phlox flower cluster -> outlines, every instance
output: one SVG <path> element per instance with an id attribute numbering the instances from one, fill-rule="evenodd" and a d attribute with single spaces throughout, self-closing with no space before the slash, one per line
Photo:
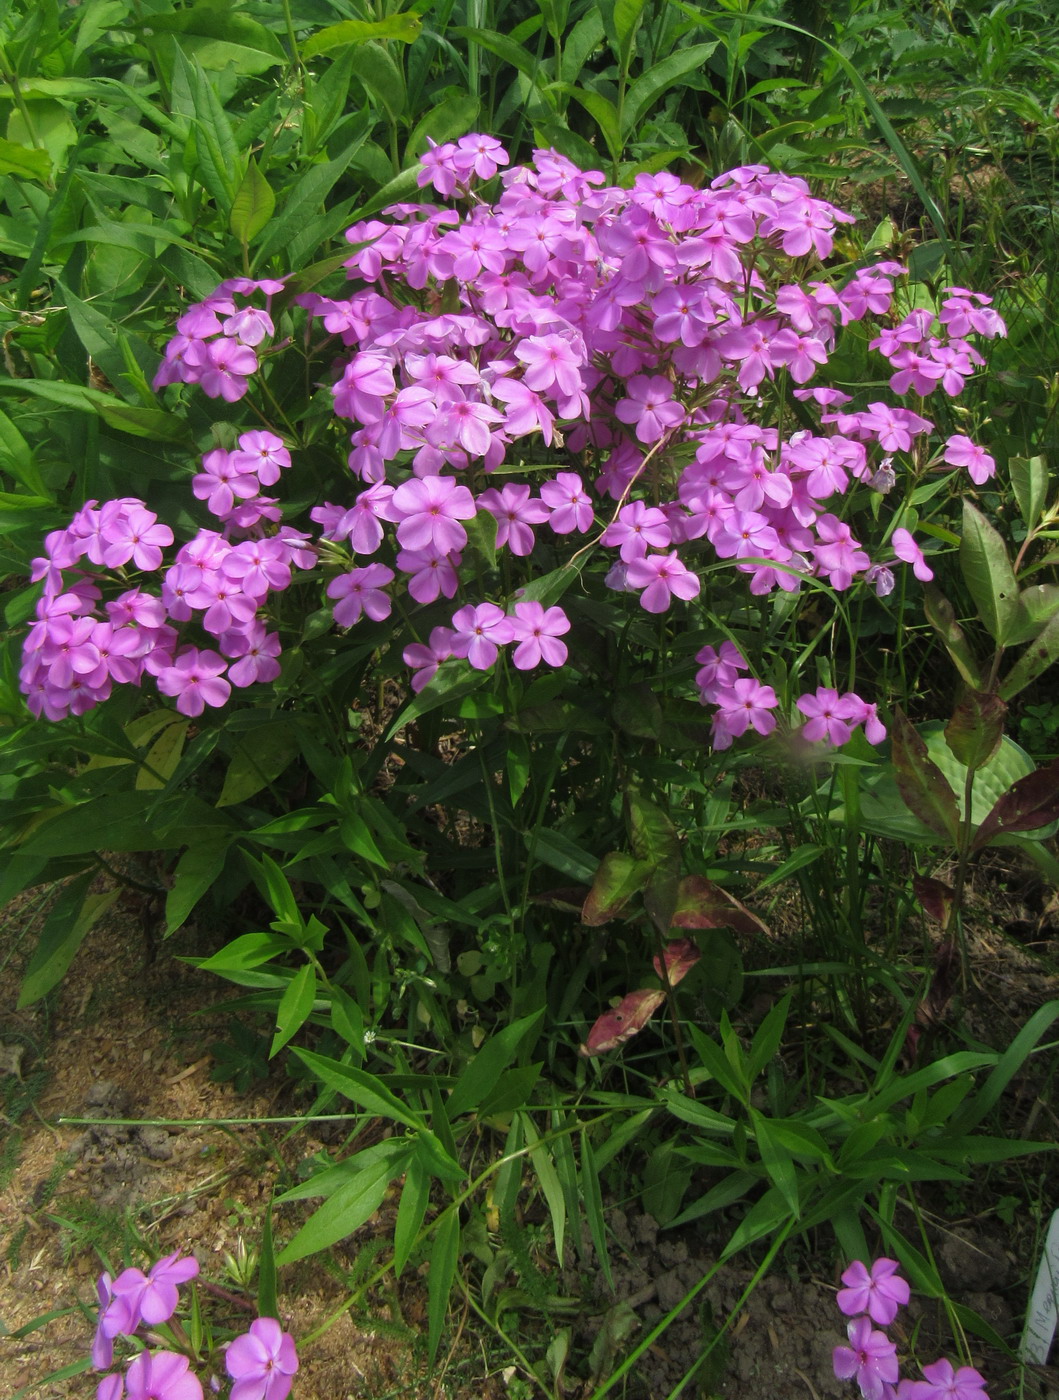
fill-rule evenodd
<path id="1" fill-rule="evenodd" d="M 143 1348 L 132 1357 L 123 1371 L 115 1368 L 114 1343 L 119 1336 L 135 1337 L 142 1326 L 153 1327 L 169 1324 L 175 1339 L 184 1335 L 173 1319 L 178 1303 L 178 1286 L 194 1279 L 200 1270 L 196 1259 L 176 1252 L 158 1261 L 146 1275 L 138 1268 L 126 1269 L 114 1279 L 104 1272 L 96 1283 L 99 1306 L 96 1334 L 91 1349 L 92 1366 L 107 1373 L 97 1385 L 97 1400 L 203 1400 L 204 1391 L 187 1355 L 175 1350 Z M 293 1338 L 272 1318 L 258 1318 L 225 1349 L 225 1366 L 232 1383 L 229 1400 L 286 1400 L 299 1365 Z M 219 1380 L 211 1378 L 210 1393 L 220 1390 Z"/>
<path id="2" fill-rule="evenodd" d="M 718 706 L 712 720 L 712 741 L 714 749 L 723 751 L 750 728 L 763 736 L 773 733 L 777 722 L 774 712 L 779 703 L 774 689 L 740 673 L 750 669 L 743 655 L 731 641 L 724 641 L 719 650 L 711 646 L 703 647 L 696 656 L 699 667 L 695 678 L 702 703 Z M 837 748 L 849 741 L 855 728 L 863 724 L 866 739 L 873 744 L 880 744 L 886 737 L 886 729 L 878 717 L 876 705 L 867 702 L 852 691 L 840 696 L 834 689 L 819 687 L 815 693 L 802 695 L 796 700 L 796 708 L 806 719 L 800 730 L 801 737 L 808 742 L 824 741 Z"/>
<path id="3" fill-rule="evenodd" d="M 268 629 L 267 600 L 320 560 L 337 627 L 386 621 L 398 600 L 416 641 L 400 640 L 417 691 L 452 657 L 485 671 L 509 648 L 516 669 L 566 664 L 568 616 L 519 595 L 518 584 L 590 548 L 603 552 L 605 586 L 654 616 L 695 607 L 706 565 L 728 560 L 755 595 L 796 591 L 815 579 L 840 592 L 862 585 L 885 597 L 902 565 L 926 581 L 932 570 L 899 509 L 884 527 L 892 547 L 876 558 L 845 518 L 852 489 L 885 494 L 931 470 L 962 469 L 979 485 L 995 470 L 986 451 L 961 433 L 933 451 L 926 399 L 957 395 L 982 361 L 975 344 L 1005 330 L 986 296 L 957 287 L 941 295 L 937 311 L 899 312 L 901 265 L 884 260 L 833 286 L 821 268 L 849 215 L 813 195 L 805 181 L 749 164 L 696 189 L 668 173 L 642 174 L 625 190 L 547 150 L 517 169 L 494 138 L 478 134 L 428 149 L 417 180 L 448 204 L 401 203 L 347 229 L 349 295 L 299 294 L 282 314 L 309 318 L 303 342 L 332 354 L 329 386 L 335 417 L 349 444 L 343 485 L 308 511 L 316 539 L 286 524 L 281 480 L 291 465 L 290 445 L 266 429 L 243 433 L 237 449 L 211 448 L 190 482 L 193 495 L 216 520 L 162 565 L 172 534 L 140 501 L 89 502 L 66 530 L 51 535 L 34 574 L 46 587 L 25 647 L 22 684 L 33 712 L 55 720 L 98 704 L 116 683 L 140 684 L 145 674 L 188 716 L 227 702 L 232 689 L 279 675 L 279 633 Z M 180 318 L 155 384 L 186 383 L 235 403 L 265 371 L 260 356 L 276 334 L 271 300 L 284 283 L 231 278 Z M 863 320 L 876 333 L 870 343 L 890 366 L 893 397 L 861 404 L 821 382 L 844 327 Z M 774 726 L 772 690 L 737 673 L 713 694 L 716 745 Z M 872 707 L 855 696 L 819 692 L 798 701 L 807 740 L 841 744 L 858 723 L 874 743 L 883 732 Z M 787 381 L 800 404 L 793 431 L 769 424 L 763 402 L 774 380 Z M 484 597 L 480 556 L 468 567 L 472 536 L 495 552 L 509 598 Z M 519 482 L 520 464 L 541 446 L 562 459 L 558 468 Z M 162 576 L 157 587 L 130 586 L 130 568 Z M 490 203 L 477 186 L 497 177 L 501 190 Z"/>
<path id="4" fill-rule="evenodd" d="M 988 1400 L 984 1378 L 973 1366 L 955 1368 L 944 1358 L 923 1367 L 921 1381 L 901 1377 L 896 1345 L 882 1329 L 892 1324 L 900 1307 L 909 1303 L 910 1285 L 897 1273 L 897 1262 L 880 1257 L 869 1268 L 857 1260 L 841 1275 L 844 1287 L 838 1291 L 836 1300 L 841 1311 L 851 1319 L 847 1326 L 848 1345 L 835 1347 L 833 1357 L 835 1375 L 842 1380 L 855 1380 L 863 1400 Z"/>

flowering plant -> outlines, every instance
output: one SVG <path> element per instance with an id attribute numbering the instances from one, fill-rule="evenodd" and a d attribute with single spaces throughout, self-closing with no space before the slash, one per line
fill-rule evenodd
<path id="1" fill-rule="evenodd" d="M 983 1376 L 972 1366 L 955 1367 L 944 1358 L 923 1367 L 921 1381 L 901 1377 L 896 1344 L 880 1329 L 892 1325 L 899 1308 L 910 1300 L 909 1284 L 897 1274 L 897 1261 L 880 1257 L 868 1268 L 857 1260 L 842 1274 L 843 1289 L 839 1290 L 836 1300 L 841 1311 L 852 1320 L 848 1323 L 848 1344 L 834 1348 L 834 1374 L 841 1380 L 855 1379 L 864 1400 L 988 1400 Z"/>
<path id="2" fill-rule="evenodd" d="M 98 1400 L 203 1400 L 203 1387 L 191 1364 L 202 1359 L 200 1346 L 190 1338 L 175 1317 L 178 1301 L 178 1286 L 194 1280 L 200 1271 L 196 1258 L 175 1252 L 154 1264 L 146 1275 L 136 1267 L 126 1269 L 112 1279 L 105 1271 L 97 1282 L 99 1308 L 96 1332 L 91 1351 L 93 1369 L 108 1372 L 97 1385 Z M 224 1347 L 224 1366 L 232 1382 L 230 1400 L 287 1400 L 299 1363 L 293 1339 L 272 1317 L 262 1317 Z M 115 1368 L 115 1340 L 121 1336 L 144 1343 L 139 1333 L 145 1326 L 152 1329 L 146 1336 L 147 1345 L 134 1353 L 123 1371 Z M 209 1388 L 214 1394 L 220 1391 L 220 1380 L 212 1375 Z"/>

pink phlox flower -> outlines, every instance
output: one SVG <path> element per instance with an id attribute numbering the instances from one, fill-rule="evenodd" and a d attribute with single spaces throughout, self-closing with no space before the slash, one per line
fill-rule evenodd
<path id="1" fill-rule="evenodd" d="M 493 384 L 491 390 L 493 397 L 508 405 L 503 421 L 504 431 L 512 438 L 526 436 L 535 431 L 541 431 L 546 446 L 552 444 L 555 416 L 546 406 L 541 395 L 529 387 L 524 381 L 500 377 Z"/>
<path id="2" fill-rule="evenodd" d="M 420 168 L 416 178 L 417 185 L 422 188 L 431 183 L 436 192 L 446 198 L 454 193 L 460 173 L 455 163 L 456 145 L 450 142 L 439 145 L 427 136 L 428 148 L 420 157 Z"/>
<path id="3" fill-rule="evenodd" d="M 433 628 L 430 634 L 429 643 L 416 643 L 406 646 L 402 654 L 406 664 L 413 668 L 415 673 L 411 681 L 413 691 L 418 694 L 434 677 L 441 663 L 453 656 L 452 643 L 454 634 L 450 628 L 441 626 Z"/>
<path id="4" fill-rule="evenodd" d="M 468 400 L 451 400 L 440 405 L 437 413 L 425 430 L 426 439 L 432 445 L 445 451 L 460 447 L 471 457 L 486 457 L 492 444 L 492 427 L 504 421 L 503 413 L 483 402 Z"/>
<path id="5" fill-rule="evenodd" d="M 404 359 L 404 366 L 417 384 L 428 389 L 436 401 L 464 398 L 466 388 L 481 384 L 481 374 L 470 362 L 448 355 L 408 353 Z"/>
<path id="6" fill-rule="evenodd" d="M 695 682 L 701 693 L 702 703 L 717 703 L 716 694 L 731 689 L 739 677 L 739 673 L 748 669 L 748 664 L 735 644 L 727 640 L 721 644 L 719 653 L 713 646 L 705 646 L 695 656 L 700 668 L 696 673 Z"/>
<path id="7" fill-rule="evenodd" d="M 459 587 L 458 567 L 461 561 L 460 553 L 441 553 L 433 547 L 421 551 L 399 550 L 396 560 L 398 569 L 411 575 L 408 582 L 408 592 L 415 601 L 424 605 L 434 601 L 440 596 L 454 597 Z"/>
<path id="8" fill-rule="evenodd" d="M 925 560 L 923 552 L 910 532 L 905 527 L 899 527 L 893 531 L 892 544 L 897 558 L 912 565 L 915 577 L 922 582 L 930 582 L 934 577 L 934 573 Z"/>
<path id="9" fill-rule="evenodd" d="M 361 568 L 356 568 L 331 580 L 326 589 L 327 597 L 339 600 L 334 609 L 335 623 L 342 627 L 352 627 L 364 614 L 373 621 L 380 621 L 388 617 L 392 608 L 392 600 L 383 590 L 395 577 L 393 570 L 379 563 L 374 563 Z"/>
<path id="10" fill-rule="evenodd" d="M 266 539 L 242 541 L 234 547 L 222 565 L 225 576 L 238 582 L 245 593 L 255 600 L 263 600 L 271 590 L 283 591 L 291 584 L 291 569 L 282 542 L 267 537 Z"/>
<path id="11" fill-rule="evenodd" d="M 187 647 L 179 653 L 172 666 L 164 667 L 157 676 L 158 689 L 163 694 L 175 698 L 178 712 L 191 717 L 199 717 L 207 706 L 217 708 L 223 706 L 229 698 L 231 687 L 228 681 L 221 677 L 227 663 L 216 651 Z M 120 1276 L 115 1282 L 115 1289 L 120 1281 Z"/>
<path id="12" fill-rule="evenodd" d="M 1006 326 L 1003 320 L 990 306 L 991 298 L 983 294 L 971 292 L 964 288 L 952 287 L 940 307 L 939 319 L 950 336 L 963 337 L 973 331 L 987 338 L 1006 335 Z"/>
<path id="13" fill-rule="evenodd" d="M 274 335 L 275 329 L 271 318 L 265 310 L 248 306 L 236 311 L 225 319 L 223 327 L 223 335 L 237 339 L 244 345 L 255 347 L 268 337 Z"/>
<path id="14" fill-rule="evenodd" d="M 195 498 L 206 501 L 208 511 L 219 517 L 227 516 L 234 507 L 236 495 L 243 499 L 253 497 L 258 493 L 260 485 L 258 478 L 244 469 L 240 469 L 233 460 L 236 454 L 217 447 L 206 453 L 202 459 L 203 471 L 192 478 L 192 490 Z"/>
<path id="15" fill-rule="evenodd" d="M 789 329 L 780 330 L 772 339 L 770 346 L 770 355 L 773 365 L 786 365 L 792 379 L 798 384 L 805 384 L 816 372 L 817 367 L 827 362 L 828 353 L 824 344 L 812 334 L 799 332 Z"/>
<path id="16" fill-rule="evenodd" d="M 128 1400 L 203 1400 L 202 1386 L 197 1377 L 189 1369 L 189 1361 L 186 1356 L 166 1351 L 152 1352 L 144 1351 L 136 1355 L 130 1363 L 125 1376 L 125 1393 Z"/>
<path id="17" fill-rule="evenodd" d="M 871 436 L 876 438 L 884 452 L 910 451 L 913 437 L 930 430 L 933 424 L 910 410 L 894 408 L 879 401 L 868 404 L 868 411 L 857 415 L 857 419 L 864 430 Z"/>
<path id="18" fill-rule="evenodd" d="M 113 1331 L 108 1324 L 108 1315 L 114 1295 L 112 1291 L 112 1280 L 109 1272 L 104 1272 L 98 1277 L 96 1285 L 98 1302 L 97 1324 L 91 1350 L 92 1365 L 97 1370 L 105 1370 L 113 1364 L 113 1339 L 122 1330 L 120 1322 L 113 1326 Z M 110 1322 L 115 1324 L 115 1317 L 110 1317 Z"/>
<path id="19" fill-rule="evenodd" d="M 456 144 L 455 165 L 463 173 L 465 180 L 472 174 L 483 180 L 491 179 L 497 172 L 498 168 L 509 164 L 509 155 L 500 142 L 491 136 L 475 133 L 460 138 Z"/>
<path id="20" fill-rule="evenodd" d="M 912 1383 L 909 1392 L 909 1400 L 988 1400 L 985 1388 L 985 1378 L 974 1367 L 961 1367 L 956 1371 L 950 1362 L 944 1358 L 922 1368 L 925 1380 Z"/>
<path id="21" fill-rule="evenodd" d="M 641 499 L 628 503 L 619 510 L 617 518 L 609 524 L 600 539 L 601 544 L 611 547 L 618 546 L 621 559 L 626 562 L 645 556 L 649 548 L 663 549 L 672 542 L 672 529 L 662 509 L 648 506 Z"/>
<path id="22" fill-rule="evenodd" d="M 994 475 L 996 468 L 994 458 L 969 438 L 961 434 L 955 434 L 946 439 L 944 459 L 951 466 L 965 468 L 975 485 L 982 485 Z"/>
<path id="23" fill-rule="evenodd" d="M 158 522 L 158 517 L 139 501 L 107 502 L 101 511 L 100 534 L 103 545 L 103 564 L 108 568 L 119 568 L 131 560 L 137 569 L 152 571 L 161 565 L 164 549 L 173 543 L 173 533 L 169 526 Z"/>
<path id="24" fill-rule="evenodd" d="M 835 747 L 840 747 L 850 740 L 858 711 L 857 698 L 848 693 L 840 697 L 837 691 L 828 687 L 819 687 L 815 693 L 800 696 L 795 706 L 808 719 L 801 731 L 803 738 L 811 742 L 825 740 Z"/>
<path id="25" fill-rule="evenodd" d="M 96 1400 L 121 1400 L 124 1392 L 124 1380 L 122 1374 L 116 1372 L 101 1378 L 96 1391 Z"/>
<path id="26" fill-rule="evenodd" d="M 476 606 L 468 605 L 457 611 L 452 620 L 453 628 L 452 651 L 457 658 L 468 660 L 474 669 L 487 670 L 496 662 L 500 645 L 506 645 L 512 638 L 512 622 L 498 605 L 486 602 Z"/>
<path id="27" fill-rule="evenodd" d="M 258 359 L 253 349 L 234 340 L 221 338 L 201 344 L 201 349 L 189 349 L 185 354 L 185 363 L 195 365 L 198 371 L 201 388 L 208 397 L 219 397 L 232 404 L 244 397 L 249 387 L 249 377 L 258 370 Z"/>
<path id="28" fill-rule="evenodd" d="M 478 506 L 493 515 L 497 523 L 496 548 L 507 546 L 513 554 L 521 557 L 529 555 L 534 548 L 535 538 L 532 526 L 548 520 L 551 511 L 542 500 L 531 498 L 530 486 L 523 484 L 510 483 L 499 489 L 489 488 L 478 497 Z"/>
<path id="29" fill-rule="evenodd" d="M 261 621 L 255 620 L 246 629 L 223 634 L 218 642 L 225 655 L 234 659 L 228 670 L 228 678 L 235 687 L 244 688 L 252 684 L 269 682 L 279 677 L 281 669 L 278 659 L 281 652 L 280 637 L 275 633 L 268 633 Z"/>
<path id="30" fill-rule="evenodd" d="M 376 352 L 361 351 L 346 365 L 341 379 L 333 388 L 335 412 L 340 416 L 368 424 L 376 422 L 383 417 L 386 399 L 396 391 L 393 363 L 389 357 Z"/>
<path id="31" fill-rule="evenodd" d="M 594 517 L 592 503 L 583 486 L 580 476 L 574 473 L 559 472 L 553 480 L 545 482 L 541 487 L 540 498 L 551 513 L 548 522 L 553 532 L 562 535 L 574 532 L 584 533 L 591 528 Z"/>
<path id="32" fill-rule="evenodd" d="M 869 1269 L 861 1261 L 855 1261 L 843 1272 L 841 1279 L 845 1287 L 839 1290 L 836 1299 L 839 1309 L 849 1317 L 868 1312 L 872 1320 L 881 1326 L 889 1326 L 896 1316 L 899 1307 L 909 1304 L 910 1288 L 907 1282 L 896 1273 L 900 1265 L 892 1259 L 881 1258 L 874 1261 Z"/>
<path id="33" fill-rule="evenodd" d="M 389 504 L 390 516 L 398 520 L 397 539 L 402 547 L 414 550 L 433 548 L 444 554 L 461 551 L 466 544 L 467 532 L 458 521 L 472 518 L 476 513 L 475 502 L 468 488 L 447 477 L 429 475 L 407 481 L 396 488 Z"/>
<path id="34" fill-rule="evenodd" d="M 183 1256 L 177 1251 L 156 1262 L 148 1272 L 146 1284 L 140 1297 L 140 1311 L 143 1321 L 151 1325 L 157 1325 L 168 1320 L 176 1309 L 178 1299 L 177 1286 L 196 1277 L 200 1271 L 198 1261 L 192 1256 Z"/>
<path id="35" fill-rule="evenodd" d="M 663 376 L 636 375 L 627 383 L 628 396 L 619 400 L 615 407 L 615 414 L 623 423 L 634 424 L 637 440 L 646 445 L 656 442 L 685 420 L 685 411 L 682 405 L 674 399 L 674 385 Z"/>
<path id="36" fill-rule="evenodd" d="M 238 448 L 231 453 L 231 464 L 238 472 L 256 476 L 262 486 L 269 486 L 278 482 L 282 470 L 291 467 L 291 457 L 281 438 L 269 431 L 255 430 L 240 435 Z"/>
<path id="37" fill-rule="evenodd" d="M 833 515 L 825 514 L 816 521 L 817 534 L 822 542 L 813 548 L 813 557 L 819 569 L 827 575 L 832 586 L 840 591 L 850 588 L 854 574 L 867 570 L 871 564 L 871 560 L 853 537 L 849 526 Z"/>
<path id="38" fill-rule="evenodd" d="M 633 559 L 627 562 L 626 577 L 628 588 L 643 589 L 640 599 L 641 606 L 647 611 L 657 614 L 667 610 L 673 596 L 687 601 L 699 594 L 701 587 L 700 579 L 682 563 L 677 551 L 664 555 L 656 554 Z"/>
<path id="39" fill-rule="evenodd" d="M 575 395 L 583 389 L 581 364 L 583 357 L 569 339 L 556 333 L 526 338 L 514 347 L 515 357 L 524 365 L 523 382 L 533 391 L 554 397 Z"/>
<path id="40" fill-rule="evenodd" d="M 556 606 L 545 609 L 537 600 L 516 601 L 513 615 L 510 619 L 511 641 L 519 643 L 513 654 L 513 664 L 519 670 L 529 670 L 540 664 L 542 660 L 553 667 L 561 667 L 567 661 L 568 647 L 557 639 L 570 630 L 570 622 L 563 610 Z"/>
<path id="41" fill-rule="evenodd" d="M 833 1354 L 833 1364 L 836 1377 L 843 1380 L 855 1379 L 865 1400 L 884 1400 L 888 1386 L 895 1386 L 900 1376 L 895 1344 L 888 1339 L 884 1333 L 873 1329 L 869 1317 L 863 1316 L 850 1322 L 848 1328 L 849 1346 L 835 1347 Z"/>
<path id="42" fill-rule="evenodd" d="M 225 1351 L 225 1366 L 234 1383 L 231 1392 L 231 1400 L 285 1400 L 290 1391 L 293 1377 L 300 1367 L 293 1339 L 274 1318 L 256 1318 L 246 1334 L 236 1338 Z"/>
<path id="43" fill-rule="evenodd" d="M 763 684 L 751 677 L 743 677 L 734 681 L 729 688 L 719 689 L 713 698 L 719 708 L 712 719 L 712 745 L 716 751 L 730 748 L 734 738 L 741 736 L 751 727 L 763 737 L 775 730 L 776 718 L 771 712 L 779 703 L 772 687 Z"/>

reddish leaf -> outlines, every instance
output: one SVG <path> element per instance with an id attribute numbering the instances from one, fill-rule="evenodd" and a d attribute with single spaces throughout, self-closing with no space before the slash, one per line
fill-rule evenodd
<path id="1" fill-rule="evenodd" d="M 649 862 L 636 860 L 633 856 L 620 852 L 612 852 L 603 857 L 596 872 L 591 889 L 583 904 L 581 915 L 582 924 L 594 927 L 601 925 L 617 915 L 631 897 L 645 886 L 652 873 L 652 867 Z"/>
<path id="2" fill-rule="evenodd" d="M 599 1017 L 591 1029 L 585 1043 L 580 1046 L 581 1055 L 588 1057 L 616 1049 L 643 1029 L 653 1014 L 665 999 L 665 994 L 662 990 L 640 989 L 626 995 L 619 1004 Z"/>
<path id="3" fill-rule="evenodd" d="M 945 739 L 950 750 L 959 762 L 972 771 L 976 771 L 990 761 L 999 749 L 1002 739 L 1007 706 L 998 694 L 969 690 L 964 692 L 945 730 Z"/>
<path id="4" fill-rule="evenodd" d="M 911 812 L 933 831 L 953 844 L 957 845 L 960 821 L 955 796 L 945 776 L 929 757 L 926 744 L 901 710 L 896 708 L 891 727 L 893 761 L 897 785 L 902 798 Z"/>
<path id="5" fill-rule="evenodd" d="M 701 955 L 698 945 L 690 938 L 671 941 L 664 949 L 665 970 L 670 987 L 676 986 L 698 962 Z M 664 981 L 662 961 L 656 954 L 653 963 L 656 973 Z"/>
<path id="6" fill-rule="evenodd" d="M 679 887 L 677 906 L 671 921 L 674 928 L 730 928 L 739 933 L 750 935 L 761 933 L 768 936 L 768 928 L 732 895 L 703 876 L 691 875 L 682 880 Z"/>
<path id="7" fill-rule="evenodd" d="M 951 911 L 954 893 L 951 887 L 939 880 L 917 875 L 913 880 L 913 888 L 916 896 L 927 915 L 944 926 L 947 924 Z"/>
<path id="8" fill-rule="evenodd" d="M 1059 758 L 1048 765 L 1019 779 L 997 801 L 977 831 L 972 849 L 980 850 L 998 835 L 1031 831 L 1048 825 L 1059 818 Z"/>

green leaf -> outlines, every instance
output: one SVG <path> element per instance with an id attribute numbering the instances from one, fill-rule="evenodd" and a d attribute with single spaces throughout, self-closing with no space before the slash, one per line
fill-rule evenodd
<path id="1" fill-rule="evenodd" d="M 603 136 L 612 160 L 616 162 L 621 159 L 623 148 L 622 129 L 619 124 L 618 112 L 613 103 L 600 93 L 593 90 L 580 88 L 570 84 L 553 84 L 550 89 L 561 91 L 575 99 L 594 119 Z"/>
<path id="2" fill-rule="evenodd" d="M 679 857 L 679 843 L 675 826 L 666 813 L 656 804 L 645 798 L 635 786 L 628 786 L 625 792 L 625 810 L 631 845 L 636 856 L 655 867 Z"/>
<path id="3" fill-rule="evenodd" d="M 391 40 L 403 43 L 411 43 L 419 36 L 422 22 L 419 15 L 411 11 L 405 11 L 377 21 L 346 20 L 317 31 L 299 47 L 303 59 L 309 59 L 349 44 L 362 44 L 370 40 Z"/>
<path id="4" fill-rule="evenodd" d="M 960 563 L 965 582 L 984 625 L 999 646 L 1007 645 L 1018 618 L 1019 607 L 1018 588 L 1004 541 L 996 530 L 974 505 L 965 499 L 963 505 L 962 538 L 960 548 Z"/>
<path id="5" fill-rule="evenodd" d="M 455 27 L 448 32 L 481 47 L 500 58 L 530 79 L 531 83 L 535 84 L 540 68 L 538 61 L 528 49 L 511 37 L 488 29 L 468 27 Z"/>
<path id="6" fill-rule="evenodd" d="M 460 1075 L 445 1105 L 446 1116 L 450 1123 L 465 1112 L 478 1107 L 495 1086 L 504 1070 L 513 1063 L 523 1043 L 539 1025 L 544 1013 L 543 1009 L 514 1022 L 488 1039 Z"/>
<path id="7" fill-rule="evenodd" d="M 232 756 L 216 806 L 220 808 L 244 801 L 263 789 L 280 776 L 301 751 L 298 738 L 289 721 L 279 720 L 260 725 L 245 734 L 239 741 Z"/>
<path id="8" fill-rule="evenodd" d="M 614 1292 L 614 1282 L 606 1242 L 606 1233 L 601 1190 L 598 1171 L 590 1141 L 586 1130 L 582 1128 L 580 1136 L 581 1160 L 580 1179 L 583 1207 L 599 1265 L 609 1288 Z"/>
<path id="9" fill-rule="evenodd" d="M 0 175 L 7 176 L 12 175 L 45 183 L 51 179 L 52 161 L 46 150 L 29 147 L 0 137 Z"/>
<path id="10" fill-rule="evenodd" d="M 566 1218 L 566 1199 L 551 1155 L 551 1149 L 543 1145 L 529 1113 L 524 1112 L 519 1114 L 529 1150 L 529 1156 L 549 1209 L 553 1231 L 553 1238 L 556 1258 L 561 1261 L 564 1257 Z"/>
<path id="11" fill-rule="evenodd" d="M 602 859 L 582 909 L 581 922 L 590 927 L 597 927 L 607 922 L 620 912 L 631 897 L 645 887 L 655 867 L 649 861 L 639 860 L 627 853 L 611 852 Z"/>
<path id="12" fill-rule="evenodd" d="M 974 850 L 981 850 L 999 835 L 1036 831 L 1052 825 L 1059 817 L 1059 758 L 1048 765 L 1017 780 L 1010 789 L 999 798 L 977 831 L 973 845 Z"/>
<path id="13" fill-rule="evenodd" d="M 406 95 L 404 77 L 400 67 L 390 52 L 376 42 L 368 41 L 353 51 L 352 71 L 366 90 L 380 102 L 392 122 L 403 118 L 406 102 Z"/>
<path id="14" fill-rule="evenodd" d="M 956 620 L 952 603 L 933 585 L 927 584 L 924 593 L 924 609 L 928 621 L 943 642 L 965 683 L 975 690 L 981 690 L 984 684 L 979 665 L 962 628 Z"/>
<path id="15" fill-rule="evenodd" d="M 364 1071 L 310 1051 L 295 1047 L 295 1052 L 322 1083 L 356 1104 L 371 1115 L 394 1121 L 421 1132 L 425 1132 L 424 1124 L 390 1091 L 380 1079 Z"/>
<path id="16" fill-rule="evenodd" d="M 443 144 L 476 129 L 475 125 L 480 109 L 480 103 L 474 95 L 459 92 L 444 99 L 420 118 L 413 129 L 405 148 L 405 164 L 418 159 L 426 149 L 428 136 L 438 144 Z"/>
<path id="17" fill-rule="evenodd" d="M 269 1053 L 270 1059 L 282 1048 L 305 1023 L 312 1011 L 316 992 L 316 972 L 312 963 L 305 963 L 295 974 L 282 996 L 276 1015 L 276 1030 Z"/>
<path id="18" fill-rule="evenodd" d="M 1049 471 L 1044 457 L 1038 455 L 1030 458 L 1014 457 L 1009 459 L 1008 466 L 1011 482 L 1020 510 L 1023 522 L 1029 531 L 1037 526 L 1047 500 L 1049 485 Z"/>
<path id="19" fill-rule="evenodd" d="M 1052 617 L 1003 679 L 998 690 L 1004 700 L 1010 700 L 1052 666 L 1059 658 L 1059 614 Z"/>
<path id="20" fill-rule="evenodd" d="M 626 143 L 638 130 L 641 121 L 655 101 L 670 88 L 674 86 L 689 73 L 703 68 L 718 46 L 717 40 L 709 43 L 694 45 L 671 54 L 653 66 L 629 86 L 622 115 L 621 140 Z"/>
<path id="21" fill-rule="evenodd" d="M 197 904 L 209 890 L 223 871 L 228 851 L 228 842 L 215 840 L 190 845 L 180 858 L 175 869 L 172 885 L 166 897 L 165 915 L 166 921 L 165 933 L 167 937 L 181 927 Z"/>
<path id="22" fill-rule="evenodd" d="M 190 722 L 187 718 L 168 711 L 171 721 L 163 727 L 143 758 L 135 782 L 135 789 L 141 791 L 155 791 L 164 789 L 180 763 Z"/>
<path id="23" fill-rule="evenodd" d="M 59 381 L 0 378 L 0 392 L 40 398 L 60 406 L 97 414 L 109 425 L 136 436 L 162 441 L 186 444 L 190 436 L 188 427 L 181 418 L 157 409 L 143 408 L 125 404 L 114 396 L 86 387 Z"/>
<path id="24" fill-rule="evenodd" d="M 403 1183 L 394 1230 L 394 1255 L 393 1262 L 395 1278 L 400 1276 L 411 1255 L 423 1223 L 430 1193 L 430 1175 L 417 1154 L 412 1157 Z"/>
<path id="25" fill-rule="evenodd" d="M 800 1199 L 796 1170 L 789 1151 L 771 1132 L 769 1122 L 759 1110 L 751 1106 L 749 1110 L 751 1124 L 764 1167 L 771 1181 L 781 1194 L 792 1215 L 796 1218 L 800 1215 Z"/>
<path id="26" fill-rule="evenodd" d="M 271 187 L 255 161 L 251 158 L 248 163 L 246 173 L 233 199 L 229 228 L 242 244 L 247 245 L 257 236 L 268 222 L 274 212 L 276 200 Z"/>
<path id="27" fill-rule="evenodd" d="M 338 1187 L 323 1206 L 315 1212 L 276 1258 L 276 1267 L 282 1267 L 328 1248 L 351 1234 L 368 1220 L 381 1205 L 391 1180 L 399 1174 L 409 1154 L 409 1148 L 403 1140 L 386 1145 L 389 1150 L 350 1174 L 350 1179 Z"/>
<path id="28" fill-rule="evenodd" d="M 259 1254 L 257 1309 L 259 1316 L 279 1319 L 277 1295 L 277 1275 L 272 1226 L 272 1206 L 271 1200 L 265 1210 L 262 1224 Z"/>
<path id="29" fill-rule="evenodd" d="M 449 1299 L 458 1263 L 460 1240 L 460 1224 L 458 1210 L 454 1206 L 448 1208 L 437 1221 L 433 1246 L 431 1251 L 428 1281 L 428 1355 L 430 1363 L 434 1362 L 446 1321 Z"/>
<path id="30" fill-rule="evenodd" d="M 17 1006 L 21 1009 L 34 1003 L 44 996 L 62 980 L 88 931 L 98 919 L 118 899 L 120 888 L 102 893 L 89 893 L 97 872 L 93 869 L 78 877 L 63 889 L 47 918 L 23 979 Z"/>

